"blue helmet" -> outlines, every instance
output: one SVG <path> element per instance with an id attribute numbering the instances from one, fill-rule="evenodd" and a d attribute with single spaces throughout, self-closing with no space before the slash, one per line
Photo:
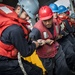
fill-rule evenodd
<path id="1" fill-rule="evenodd" d="M 52 12 L 58 12 L 58 6 L 56 4 L 52 3 L 48 6 L 52 9 Z"/>
<path id="2" fill-rule="evenodd" d="M 58 8 L 59 11 L 57 12 L 60 14 L 68 11 L 68 10 L 64 5 L 60 5 Z"/>
<path id="3" fill-rule="evenodd" d="M 20 2 L 18 2 L 20 6 L 21 4 L 21 6 L 27 13 L 31 18 L 34 18 L 36 13 L 37 13 L 37 12 L 39 8 L 39 4 L 38 0 L 17 0 Z"/>

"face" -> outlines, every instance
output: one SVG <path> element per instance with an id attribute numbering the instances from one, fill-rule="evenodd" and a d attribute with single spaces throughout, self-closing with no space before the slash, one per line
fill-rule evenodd
<path id="1" fill-rule="evenodd" d="M 59 13 L 59 17 L 62 18 L 66 16 L 66 14 L 65 13 L 61 13 L 60 15 Z"/>
<path id="2" fill-rule="evenodd" d="M 23 11 L 20 16 L 21 19 L 26 20 L 28 21 L 30 17 L 28 15 L 25 11 Z"/>
<path id="3" fill-rule="evenodd" d="M 51 28 L 51 27 L 53 23 L 53 16 L 52 18 L 45 20 L 42 21 L 45 27 L 47 28 Z"/>
<path id="4" fill-rule="evenodd" d="M 24 10 L 19 17 L 24 20 L 29 20 L 30 17 L 28 15 Z M 21 8 L 19 5 L 15 10 L 15 12 L 19 15 Z"/>
<path id="5" fill-rule="evenodd" d="M 19 15 L 20 10 L 20 6 L 17 6 L 16 10 L 15 8 L 15 12 Z"/>
<path id="6" fill-rule="evenodd" d="M 57 18 L 58 15 L 55 11 L 53 14 L 53 18 Z"/>

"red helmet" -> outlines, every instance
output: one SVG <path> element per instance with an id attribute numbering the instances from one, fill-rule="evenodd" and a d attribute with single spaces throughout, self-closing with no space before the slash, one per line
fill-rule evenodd
<path id="1" fill-rule="evenodd" d="M 48 7 L 50 6 L 42 6 L 39 11 L 39 19 L 42 20 L 46 20 L 52 18 L 53 14 L 52 10 Z"/>

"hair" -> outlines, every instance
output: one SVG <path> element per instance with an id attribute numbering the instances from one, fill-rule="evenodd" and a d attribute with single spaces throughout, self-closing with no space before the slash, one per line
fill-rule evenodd
<path id="1" fill-rule="evenodd" d="M 17 4 L 15 8 L 15 10 L 19 7 L 21 7 L 21 6 Z M 20 12 L 26 11 L 22 8 L 22 11 Z"/>

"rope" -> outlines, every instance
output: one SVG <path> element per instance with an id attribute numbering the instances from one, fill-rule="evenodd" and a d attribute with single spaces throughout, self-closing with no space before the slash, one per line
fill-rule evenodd
<path id="1" fill-rule="evenodd" d="M 18 62 L 21 69 L 24 75 L 28 75 L 27 74 L 24 68 L 21 60 L 21 55 L 19 51 L 18 53 Z"/>

